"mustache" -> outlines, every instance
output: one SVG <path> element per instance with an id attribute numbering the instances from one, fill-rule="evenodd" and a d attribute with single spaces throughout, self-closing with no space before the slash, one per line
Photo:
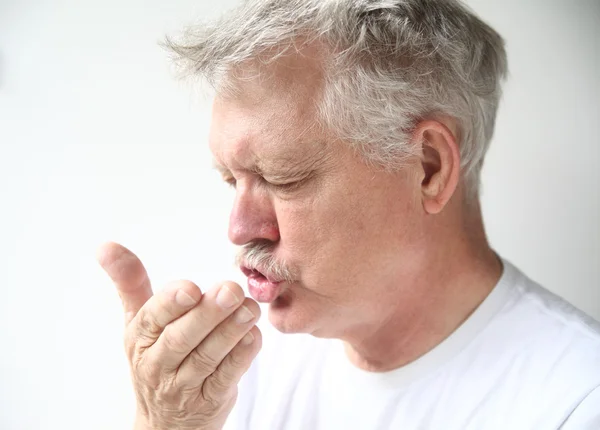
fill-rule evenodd
<path id="1" fill-rule="evenodd" d="M 250 269 L 260 271 L 263 275 L 283 281 L 292 282 L 297 278 L 295 271 L 284 261 L 278 261 L 273 255 L 273 246 L 271 242 L 267 241 L 253 241 L 240 248 L 236 256 L 235 261 L 237 266 L 244 266 Z"/>

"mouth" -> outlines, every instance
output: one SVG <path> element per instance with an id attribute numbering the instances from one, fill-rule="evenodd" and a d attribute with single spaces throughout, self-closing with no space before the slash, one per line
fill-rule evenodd
<path id="1" fill-rule="evenodd" d="M 282 282 L 283 281 L 270 274 L 266 274 L 258 269 L 252 268 L 245 266 L 241 266 L 240 268 L 243 274 L 247 277 L 269 282 L 275 284 Z"/>
<path id="2" fill-rule="evenodd" d="M 245 266 L 241 266 L 240 268 L 243 273 L 248 279 L 248 289 L 252 297 L 259 302 L 266 303 L 272 303 L 281 293 L 283 280 L 278 279 L 274 276 L 256 269 Z"/>

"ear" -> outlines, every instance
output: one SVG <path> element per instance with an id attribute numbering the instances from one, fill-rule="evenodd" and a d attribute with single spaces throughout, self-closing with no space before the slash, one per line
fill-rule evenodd
<path id="1" fill-rule="evenodd" d="M 445 124 L 434 120 L 426 120 L 418 124 L 413 134 L 413 139 L 421 144 L 422 148 L 421 165 L 420 163 L 422 177 L 421 186 L 421 193 L 424 210 L 430 214 L 440 213 L 454 193 L 458 185 L 460 174 L 460 157 L 455 135 Z"/>

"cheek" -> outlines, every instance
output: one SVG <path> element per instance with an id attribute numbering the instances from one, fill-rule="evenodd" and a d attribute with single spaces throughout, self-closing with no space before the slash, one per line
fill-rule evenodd
<path id="1" fill-rule="evenodd" d="M 379 193 L 354 191 L 350 193 L 332 192 L 308 201 L 282 202 L 277 209 L 283 256 L 297 266 L 308 289 L 333 292 L 339 289 L 347 290 L 350 284 L 361 283 L 360 279 L 370 272 L 384 273 L 381 267 L 391 255 L 395 255 L 403 236 L 400 227 L 408 209 L 407 205 L 391 204 L 388 197 Z"/>
<path id="2" fill-rule="evenodd" d="M 277 220 L 280 236 L 281 248 L 285 258 L 299 265 L 306 267 L 313 264 L 312 257 L 329 242 L 328 232 L 330 232 L 335 214 L 331 209 L 323 208 L 321 203 L 315 199 L 307 200 L 303 200 L 282 202 L 276 206 Z"/>

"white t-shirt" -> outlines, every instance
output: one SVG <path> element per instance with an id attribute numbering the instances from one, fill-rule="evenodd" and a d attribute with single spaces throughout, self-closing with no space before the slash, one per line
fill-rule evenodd
<path id="1" fill-rule="evenodd" d="M 283 335 L 272 329 L 264 329 L 263 349 L 240 385 L 238 401 L 225 427 L 240 430 L 337 430 L 438 429 L 442 430 L 489 429 L 513 430 L 526 429 L 600 430 L 600 324 L 558 297 L 531 281 L 510 263 L 504 260 L 504 272 L 497 286 L 471 316 L 449 337 L 435 348 L 412 363 L 389 372 L 377 373 L 363 371 L 353 366 L 345 356 L 342 343 L 338 340 L 318 339 L 308 335 Z"/>

